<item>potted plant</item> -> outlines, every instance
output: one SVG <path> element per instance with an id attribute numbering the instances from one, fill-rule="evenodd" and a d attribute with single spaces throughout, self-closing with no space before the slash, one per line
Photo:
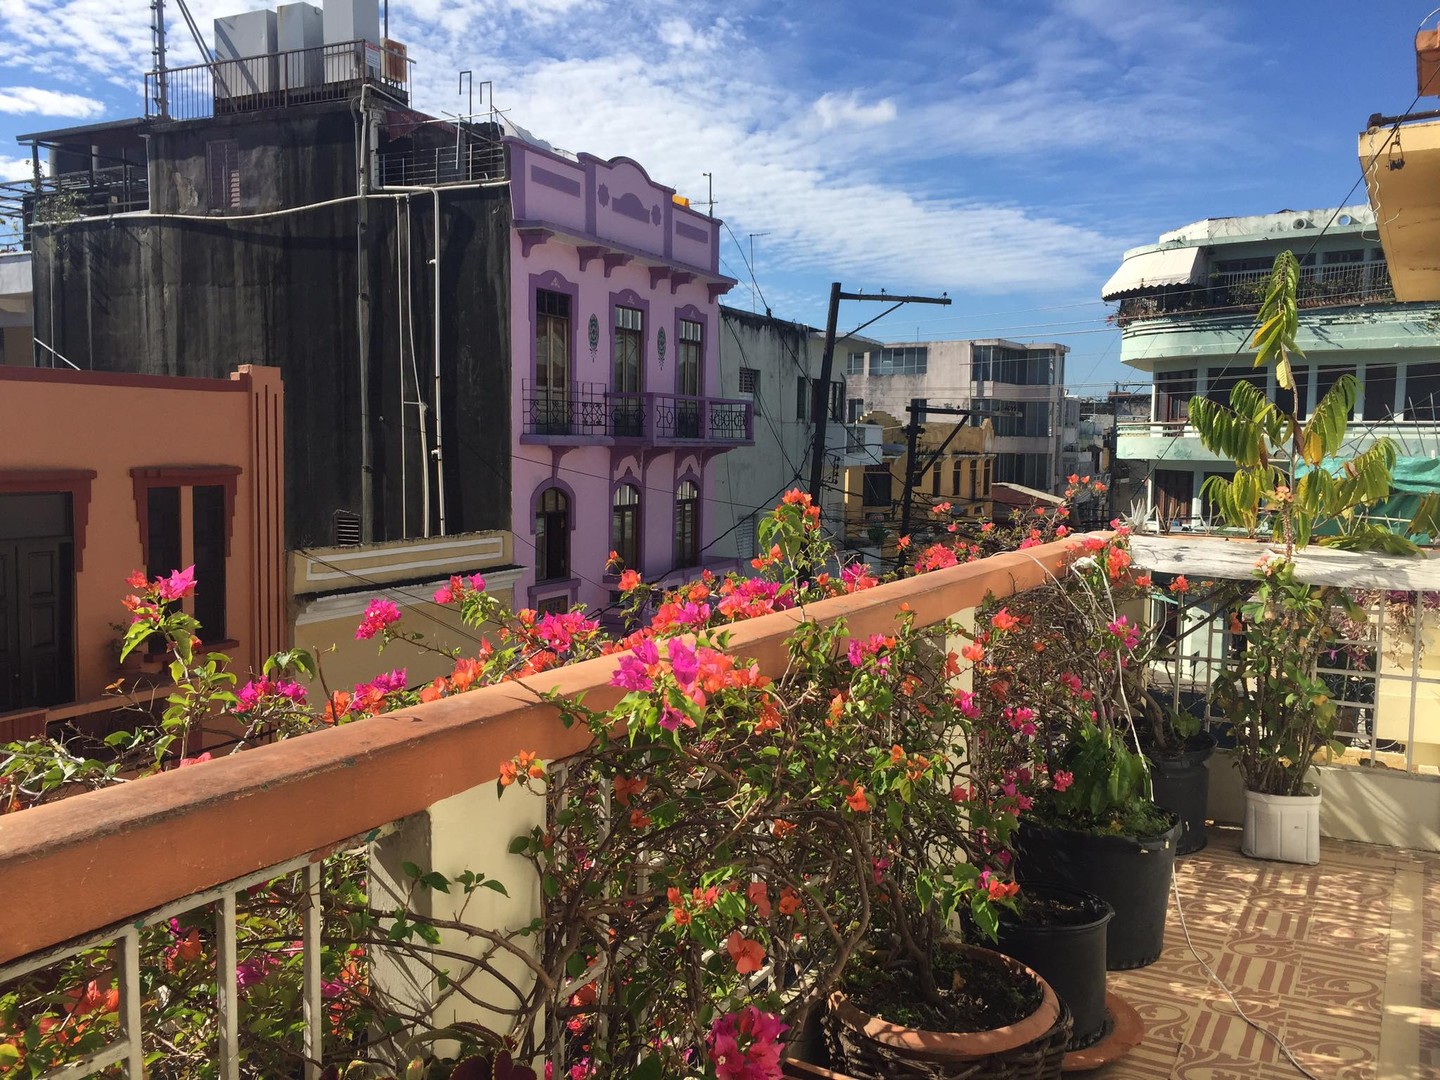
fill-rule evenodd
<path id="1" fill-rule="evenodd" d="M 1208 841 L 1206 829 L 1209 785 L 1208 761 L 1218 743 L 1206 728 L 1197 703 L 1182 694 L 1185 636 L 1210 620 L 1218 598 L 1232 587 L 1207 582 L 1203 595 L 1197 595 L 1196 588 L 1183 574 L 1175 576 L 1164 589 L 1154 589 L 1154 603 L 1161 613 L 1158 630 L 1165 655 L 1161 659 L 1171 665 L 1169 695 L 1162 695 L 1152 681 L 1141 699 L 1143 719 L 1138 728 L 1139 743 L 1147 760 L 1154 802 L 1178 814 L 1182 826 L 1176 848 L 1177 857 L 1204 849 Z"/>
<path id="2" fill-rule="evenodd" d="M 1343 374 L 1302 422 L 1292 358 L 1302 355 L 1296 345 L 1298 262 L 1291 251 L 1276 256 L 1253 341 L 1256 367 L 1272 366 L 1281 395 L 1275 404 L 1250 382 L 1237 382 L 1226 405 L 1192 397 L 1189 417 L 1205 447 L 1234 461 L 1234 477 L 1211 476 L 1203 487 L 1225 524 L 1254 536 L 1264 523 L 1281 550 L 1260 560 L 1251 591 L 1231 614 L 1239 647 L 1233 663 L 1217 679 L 1212 692 L 1236 734 L 1236 761 L 1246 788 L 1244 852 L 1255 856 L 1307 863 L 1319 861 L 1319 789 L 1309 780 L 1311 766 L 1322 749 L 1342 749 L 1334 740 L 1335 701 L 1315 670 L 1320 653 L 1338 636 L 1337 621 L 1351 609 L 1344 591 L 1307 584 L 1297 575 L 1294 554 L 1313 542 L 1351 550 L 1415 552 L 1416 544 L 1367 518 L 1366 508 L 1389 496 L 1396 449 L 1386 437 L 1344 460 L 1338 458 L 1356 399 L 1356 378 Z M 1435 532 L 1436 497 L 1427 495 L 1406 533 Z"/>
<path id="3" fill-rule="evenodd" d="M 1156 632 L 1140 620 L 1140 607 L 1150 601 L 1150 577 L 1132 572 L 1127 529 L 1119 524 L 1110 539 L 1090 535 L 1074 546 L 1069 563 L 1049 584 L 991 607 L 975 644 L 985 652 L 977 688 L 983 706 L 976 739 L 976 756 L 998 759 L 1003 792 L 1015 791 L 1024 797 L 1015 868 L 1020 881 L 1063 884 L 1101 897 L 1117 911 L 1108 931 L 1107 956 L 1111 971 L 1153 963 L 1162 950 L 1170 880 L 1179 828 L 1178 817 L 1153 802 L 1145 760 L 1141 753 L 1136 719 L 1145 696 L 1148 664 L 1158 647 Z"/>

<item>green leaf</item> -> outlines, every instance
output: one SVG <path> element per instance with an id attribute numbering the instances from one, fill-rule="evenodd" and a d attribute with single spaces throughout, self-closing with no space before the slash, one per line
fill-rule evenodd
<path id="1" fill-rule="evenodd" d="M 513 855 L 517 855 L 525 853 L 530 848 L 530 837 L 526 835 L 520 835 L 513 838 L 508 845 L 508 852 Z"/>
<path id="2" fill-rule="evenodd" d="M 437 872 L 432 871 L 420 877 L 419 882 L 433 890 L 440 891 L 445 893 L 449 893 L 449 881 L 445 876 Z"/>
<path id="3" fill-rule="evenodd" d="M 647 1056 L 630 1075 L 630 1080 L 662 1080 L 662 1065 L 659 1056 L 651 1054 Z"/>
<path id="4" fill-rule="evenodd" d="M 492 879 L 480 881 L 478 886 L 486 888 L 508 897 L 508 893 L 502 882 Z"/>
<path id="5" fill-rule="evenodd" d="M 402 871 L 409 877 L 413 879 L 419 879 L 421 875 L 418 865 L 413 862 L 406 861 L 402 863 Z"/>

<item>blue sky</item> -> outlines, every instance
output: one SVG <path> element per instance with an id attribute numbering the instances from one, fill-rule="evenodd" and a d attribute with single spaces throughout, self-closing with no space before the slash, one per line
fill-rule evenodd
<path id="1" fill-rule="evenodd" d="M 601 0 L 390 0 L 391 31 L 416 61 L 416 105 L 431 111 L 458 109 L 457 71 L 493 81 L 495 104 L 516 122 L 566 150 L 635 157 L 660 181 L 702 203 L 711 171 L 717 212 L 733 230 L 723 249 L 725 267 L 742 281 L 727 301 L 748 308 L 752 298 L 744 258 L 755 232 L 755 276 L 774 314 L 822 325 L 830 280 L 857 290 L 951 294 L 951 308 L 905 308 L 868 331 L 890 340 L 1000 336 L 1071 344 L 1069 382 L 1081 394 L 1129 377 L 1097 293 L 1125 250 L 1198 218 L 1337 205 L 1359 176 L 1355 138 L 1372 112 L 1403 112 L 1414 98 L 1413 33 L 1432 5 L 1386 0 L 934 0 L 928 3 L 781 3 L 765 0 L 612 3 Z M 15 134 L 138 114 L 150 46 L 148 0 L 4 0 L 0 23 L 0 175 L 26 174 Z M 194 0 L 190 8 L 206 30 L 214 16 L 267 5 L 256 0 Z M 199 59 L 172 4 L 171 64 Z M 842 308 L 842 330 L 878 313 L 871 304 Z"/>

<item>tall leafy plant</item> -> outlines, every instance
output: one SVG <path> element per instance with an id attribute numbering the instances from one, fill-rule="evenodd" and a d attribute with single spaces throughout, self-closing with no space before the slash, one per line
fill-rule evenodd
<path id="1" fill-rule="evenodd" d="M 1245 644 L 1236 662 L 1219 677 L 1212 691 L 1237 732 L 1237 762 L 1250 790 L 1282 795 L 1302 794 L 1314 755 L 1333 742 L 1336 707 L 1315 669 L 1321 651 L 1337 636 L 1335 621 L 1348 600 L 1341 590 L 1311 586 L 1295 580 L 1294 553 L 1312 542 L 1344 549 L 1409 553 L 1418 550 L 1410 535 L 1435 531 L 1437 498 L 1428 496 L 1403 536 L 1370 517 L 1370 508 L 1390 494 L 1396 449 L 1385 437 L 1342 459 L 1357 392 L 1356 377 L 1343 374 L 1303 420 L 1293 360 L 1304 355 L 1297 344 L 1299 265 L 1292 251 L 1276 256 L 1252 341 L 1255 368 L 1272 367 L 1280 394 L 1273 403 L 1250 381 L 1236 383 L 1227 406 L 1198 396 L 1191 399 L 1189 417 L 1205 447 L 1233 461 L 1234 477 L 1211 476 L 1202 488 L 1226 524 L 1254 535 L 1265 530 L 1284 545 L 1284 558 L 1261 560 L 1255 589 L 1234 614 Z"/>

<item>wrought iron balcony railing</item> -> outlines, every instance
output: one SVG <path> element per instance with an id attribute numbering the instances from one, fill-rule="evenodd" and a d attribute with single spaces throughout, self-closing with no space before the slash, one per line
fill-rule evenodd
<path id="1" fill-rule="evenodd" d="M 522 436 L 532 442 L 553 439 L 605 439 L 634 440 L 655 444 L 684 443 L 689 442 L 740 445 L 753 441 L 753 407 L 751 401 L 665 393 L 608 391 L 602 383 L 578 383 L 562 390 L 537 387 L 527 380 L 523 385 L 524 410 Z"/>

